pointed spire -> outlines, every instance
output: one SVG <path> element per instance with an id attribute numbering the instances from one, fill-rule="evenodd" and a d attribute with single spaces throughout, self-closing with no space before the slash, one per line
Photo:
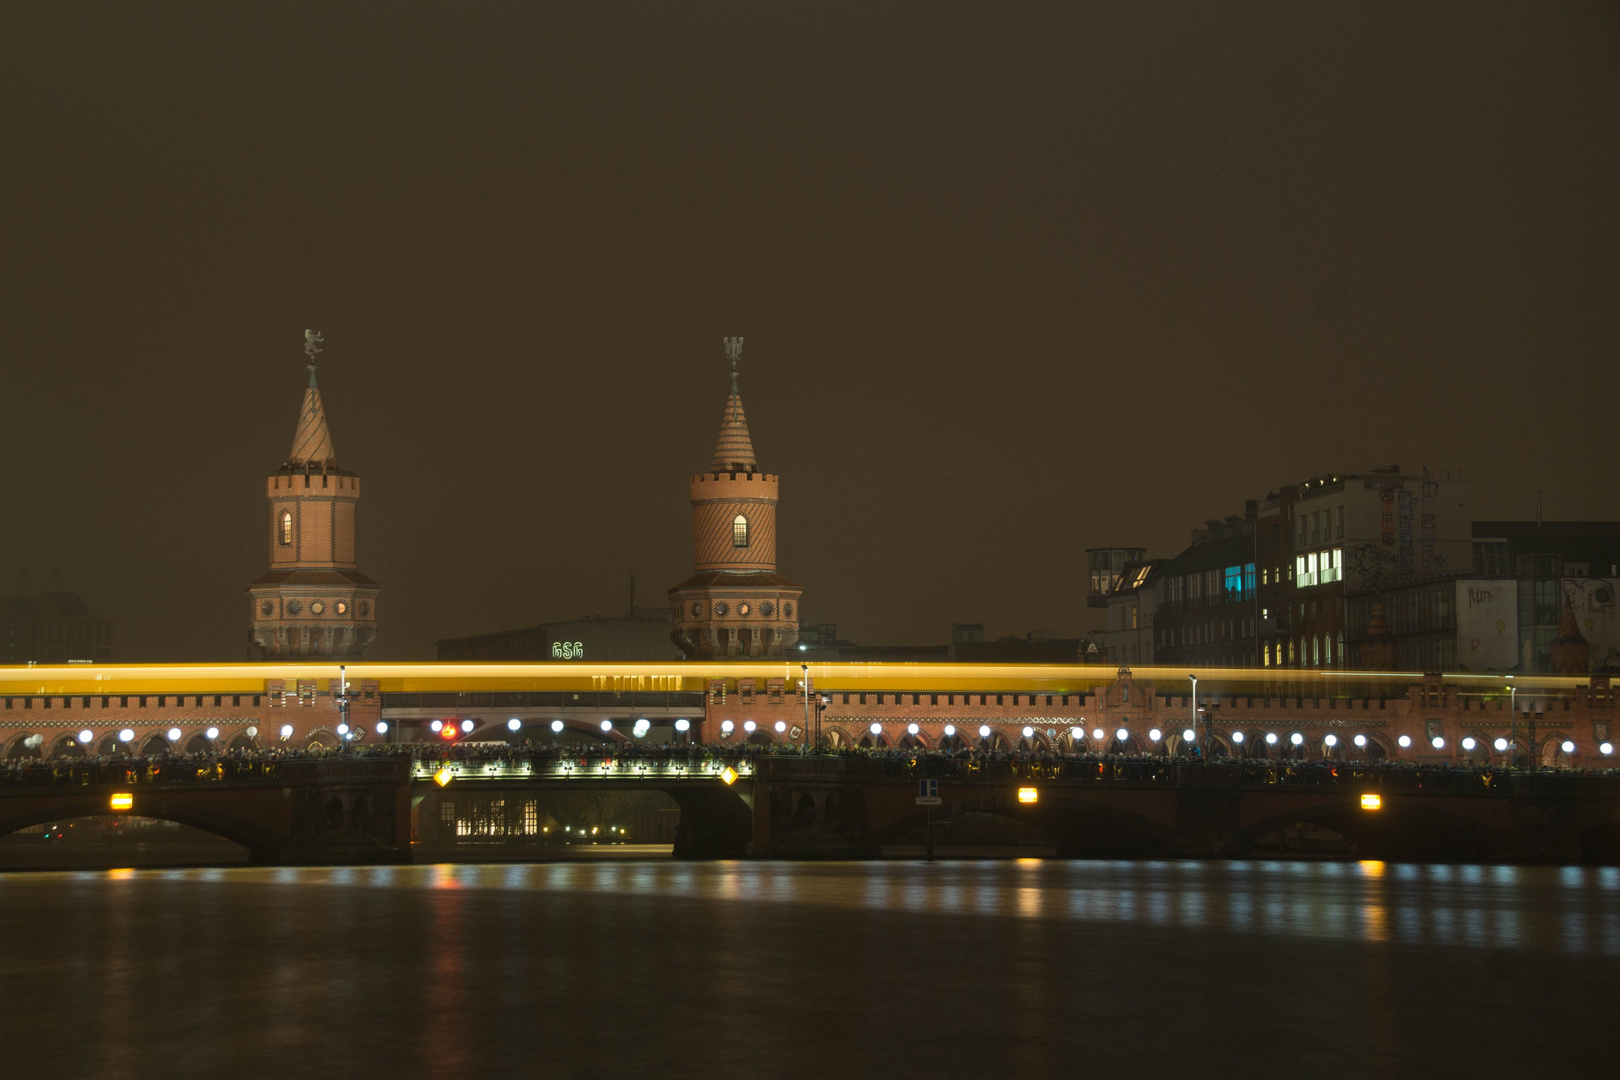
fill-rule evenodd
<path id="1" fill-rule="evenodd" d="M 322 351 L 319 346 L 323 338 L 318 332 L 306 330 L 305 352 L 310 361 L 307 367 L 309 377 L 291 453 L 284 467 L 291 469 L 322 469 L 335 468 L 335 454 L 316 378 L 315 356 Z"/>
<path id="2" fill-rule="evenodd" d="M 1583 634 L 1570 596 L 1566 594 L 1557 637 L 1551 642 L 1550 655 L 1553 672 L 1563 674 L 1580 674 L 1589 671 L 1590 647 Z"/>
<path id="3" fill-rule="evenodd" d="M 731 386 L 711 467 L 712 472 L 738 472 L 753 473 L 758 471 L 758 465 L 745 418 L 738 388 L 737 369 L 743 338 L 723 338 L 727 355 L 731 363 Z"/>

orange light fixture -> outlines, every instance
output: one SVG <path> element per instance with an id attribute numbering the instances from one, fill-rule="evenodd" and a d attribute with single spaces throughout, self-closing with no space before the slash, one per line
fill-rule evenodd
<path id="1" fill-rule="evenodd" d="M 1360 805 L 1363 810 L 1372 811 L 1380 810 L 1382 806 L 1381 796 L 1377 794 L 1369 793 L 1360 796 Z"/>
<path id="2" fill-rule="evenodd" d="M 433 774 L 434 781 L 442 788 L 452 781 L 453 775 L 451 769 L 447 766 L 442 768 Z"/>
<path id="3" fill-rule="evenodd" d="M 133 795 L 130 793 L 115 793 L 111 795 L 109 804 L 112 811 L 127 811 L 131 809 L 133 805 Z"/>
<path id="4" fill-rule="evenodd" d="M 1038 789 L 1034 787 L 1022 787 L 1018 789 L 1018 801 L 1023 804 L 1035 804 L 1038 800 Z"/>
<path id="5" fill-rule="evenodd" d="M 719 777 L 728 787 L 735 782 L 739 775 L 733 768 L 728 765 L 720 772 Z"/>

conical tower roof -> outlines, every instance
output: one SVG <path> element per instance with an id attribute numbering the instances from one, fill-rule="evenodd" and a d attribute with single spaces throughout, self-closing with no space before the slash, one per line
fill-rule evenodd
<path id="1" fill-rule="evenodd" d="M 315 363 L 308 364 L 309 376 L 291 452 L 285 467 L 300 470 L 328 470 L 336 468 L 335 454 L 317 381 Z"/>
<path id="2" fill-rule="evenodd" d="M 732 363 L 730 390 L 711 467 L 712 472 L 738 472 L 753 473 L 758 471 L 758 465 L 747 424 L 738 388 L 737 363 L 740 353 L 742 338 L 726 339 L 727 351 Z"/>
<path id="3" fill-rule="evenodd" d="M 1589 669 L 1590 647 L 1581 631 L 1571 598 L 1566 594 L 1558 634 L 1550 644 L 1550 657 L 1554 673 L 1573 674 L 1586 673 Z"/>

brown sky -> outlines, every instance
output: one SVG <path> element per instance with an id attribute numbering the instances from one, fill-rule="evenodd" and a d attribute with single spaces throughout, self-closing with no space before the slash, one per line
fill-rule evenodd
<path id="1" fill-rule="evenodd" d="M 363 474 L 361 567 L 384 584 L 378 659 L 430 656 L 433 638 L 625 607 L 629 573 L 654 603 L 691 563 L 686 478 L 707 462 L 726 390 L 721 336 L 744 335 L 743 394 L 763 466 L 782 475 L 781 569 L 805 585 L 805 614 L 863 642 L 942 641 L 951 621 L 985 621 L 993 634 L 1085 630 L 1083 548 L 1117 542 L 1176 552 L 1192 526 L 1314 472 L 1396 463 L 1458 469 L 1474 481 L 1476 516 L 1529 516 L 1539 487 L 1549 517 L 1617 518 L 1616 342 L 1620 336 L 1620 19 L 1613 4 L 1446 4 L 355 4 L 5 4 L 0 11 L 0 362 L 5 468 L 0 589 L 63 583 L 120 620 L 120 659 L 238 659 L 246 654 L 247 584 L 267 563 L 262 477 L 288 453 L 303 381 L 302 330 L 325 332 L 322 380 L 340 463 Z"/>

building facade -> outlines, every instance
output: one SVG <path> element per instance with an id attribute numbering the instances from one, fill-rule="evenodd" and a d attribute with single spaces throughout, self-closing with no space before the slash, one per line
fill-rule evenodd
<path id="1" fill-rule="evenodd" d="M 1192 544 L 1181 554 L 1165 562 L 1157 572 L 1154 658 L 1156 663 L 1208 667 L 1255 667 L 1258 614 L 1255 553 L 1255 510 L 1252 504 L 1245 515 L 1209 521 L 1205 529 L 1194 531 Z"/>
<path id="2" fill-rule="evenodd" d="M 84 662 L 107 662 L 113 657 L 114 623 L 110 618 L 93 616 L 83 598 L 74 592 L 53 591 L 31 595 L 0 598 L 0 662 L 13 663 L 76 661 Z"/>
<path id="3" fill-rule="evenodd" d="M 376 636 L 378 584 L 359 571 L 356 556 L 360 478 L 356 473 L 338 468 L 317 380 L 314 356 L 319 336 L 307 333 L 308 381 L 290 456 L 267 480 L 269 571 L 247 587 L 251 600 L 250 639 L 264 657 L 278 659 L 303 658 L 357 659 Z"/>
<path id="4" fill-rule="evenodd" d="M 1155 633 L 1157 606 L 1157 589 L 1164 569 L 1172 560 L 1143 560 L 1125 564 L 1118 584 L 1106 595 L 1107 627 L 1092 634 L 1104 651 L 1106 659 L 1125 664 L 1153 663 L 1157 654 L 1155 647 Z"/>
<path id="5" fill-rule="evenodd" d="M 1146 549 L 1136 547 L 1086 548 L 1088 568 L 1087 605 L 1091 607 L 1107 607 L 1112 594 L 1120 589 L 1126 583 L 1125 572 L 1126 568 L 1140 562 L 1146 555 Z"/>
<path id="6" fill-rule="evenodd" d="M 1566 600 L 1576 608 L 1581 631 L 1594 643 L 1593 667 L 1620 662 L 1620 656 L 1611 655 L 1602 627 L 1613 604 L 1613 580 L 1620 577 L 1620 522 L 1482 521 L 1472 524 L 1475 575 L 1514 579 L 1517 597 L 1515 624 L 1521 667 L 1530 671 L 1552 670 L 1552 643 L 1558 635 Z"/>
<path id="7" fill-rule="evenodd" d="M 517 629 L 436 641 L 437 658 L 446 661 L 494 660 L 499 661 L 587 660 L 599 661 L 680 659 L 681 653 L 671 642 L 672 612 L 664 607 L 633 607 L 628 613 L 615 616 L 587 616 Z"/>
<path id="8" fill-rule="evenodd" d="M 743 339 L 731 338 L 724 340 L 731 365 L 731 385 L 710 470 L 690 478 L 690 493 L 694 525 L 694 574 L 668 591 L 672 612 L 672 640 L 687 658 L 781 657 L 797 643 L 800 586 L 777 572 L 776 523 L 779 477 L 760 471 L 739 394 L 737 368 Z"/>

